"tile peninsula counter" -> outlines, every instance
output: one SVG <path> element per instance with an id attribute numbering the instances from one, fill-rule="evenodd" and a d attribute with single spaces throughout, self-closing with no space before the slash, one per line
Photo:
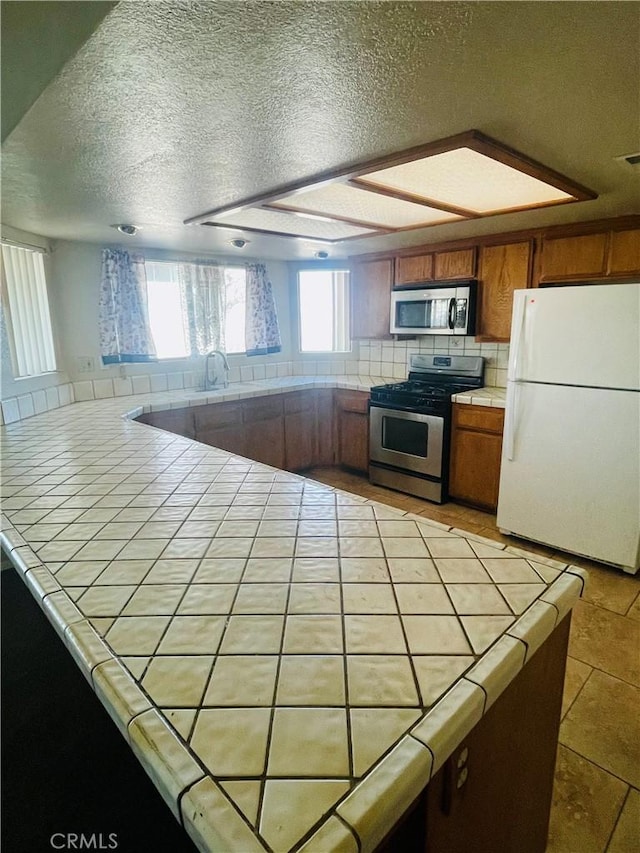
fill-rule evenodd
<path id="1" fill-rule="evenodd" d="M 186 831 L 202 851 L 338 853 L 367 853 L 378 848 L 405 813 L 451 765 L 451 757 L 532 666 L 567 620 L 586 580 L 583 570 L 490 541 L 131 420 L 141 412 L 318 387 L 365 390 L 385 380 L 365 377 L 290 377 L 210 392 L 169 392 L 78 403 L 2 427 L 2 546 L 107 710 Z M 462 750 L 452 794 L 467 780 Z"/>

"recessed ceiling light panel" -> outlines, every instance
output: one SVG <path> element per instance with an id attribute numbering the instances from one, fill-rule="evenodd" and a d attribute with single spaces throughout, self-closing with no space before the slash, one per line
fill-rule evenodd
<path id="1" fill-rule="evenodd" d="M 289 236 L 316 238 L 332 241 L 361 236 L 371 233 L 371 229 L 338 221 L 326 221 L 314 218 L 298 216 L 293 213 L 270 210 L 256 207 L 237 212 L 231 215 L 223 214 L 218 218 L 210 220 L 208 224 L 215 225 L 230 225 L 241 228 Z"/>
<path id="2" fill-rule="evenodd" d="M 280 199 L 272 203 L 271 207 L 310 212 L 369 225 L 375 228 L 396 229 L 415 228 L 460 219 L 459 215 L 401 199 L 342 183 L 336 182 Z"/>
<path id="3" fill-rule="evenodd" d="M 574 196 L 521 171 L 469 148 L 463 147 L 360 176 L 358 180 L 368 185 L 422 197 L 477 213 L 485 214 L 570 200 Z"/>
<path id="4" fill-rule="evenodd" d="M 596 198 L 593 191 L 475 130 L 463 133 L 333 172 L 325 172 L 306 180 L 189 218 L 185 223 L 237 227 L 275 235 L 322 240 L 331 242 L 425 227 L 449 222 Z"/>

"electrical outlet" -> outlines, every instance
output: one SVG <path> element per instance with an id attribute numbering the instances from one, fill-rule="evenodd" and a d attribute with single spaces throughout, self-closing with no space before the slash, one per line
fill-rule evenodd
<path id="1" fill-rule="evenodd" d="M 95 362 L 94 357 L 88 356 L 81 356 L 77 357 L 78 373 L 87 373 L 94 372 L 95 368 Z"/>

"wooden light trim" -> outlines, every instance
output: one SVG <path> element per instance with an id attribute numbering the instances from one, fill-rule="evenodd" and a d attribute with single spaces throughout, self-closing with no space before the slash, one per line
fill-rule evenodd
<path id="1" fill-rule="evenodd" d="M 475 129 L 443 139 L 411 148 L 393 155 L 373 159 L 365 163 L 343 169 L 323 172 L 310 179 L 293 183 L 274 191 L 259 194 L 206 212 L 185 220 L 184 224 L 205 224 L 212 227 L 224 227 L 289 237 L 333 243 L 447 224 L 446 220 L 393 227 L 356 218 L 297 207 L 292 199 L 295 195 L 338 182 L 351 185 L 361 190 L 443 211 L 461 218 L 451 220 L 483 218 L 501 213 L 514 212 L 597 198 L 597 193 L 513 149 L 500 143 Z M 568 194 L 569 198 L 554 199 L 486 211 L 473 210 L 419 194 L 378 185 L 367 179 L 372 173 L 459 149 L 468 149 Z M 317 217 L 326 221 L 347 224 L 367 229 L 369 233 L 333 239 L 245 226 L 225 221 L 224 216 L 238 213 L 251 208 L 259 208 L 311 218 Z"/>

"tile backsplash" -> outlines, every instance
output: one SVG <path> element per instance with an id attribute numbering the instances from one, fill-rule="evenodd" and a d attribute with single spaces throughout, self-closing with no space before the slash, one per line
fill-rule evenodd
<path id="1" fill-rule="evenodd" d="M 342 375 L 348 373 L 402 380 L 407 377 L 409 356 L 413 353 L 441 353 L 481 355 L 486 359 L 485 384 L 494 387 L 506 387 L 506 380 L 509 344 L 479 344 L 471 337 L 447 337 L 421 336 L 407 341 L 364 340 L 354 344 L 354 352 L 344 359 L 310 359 L 232 366 L 229 375 L 229 382 L 255 381 L 289 376 L 312 375 Z M 77 402 L 170 390 L 203 388 L 203 370 L 191 370 L 153 374 L 122 376 L 78 381 L 3 400 L 1 406 L 2 423 L 9 424 L 42 412 Z M 357 361 L 353 360 L 354 354 L 359 356 Z"/>
<path id="2" fill-rule="evenodd" d="M 509 343 L 479 343 L 472 337 L 434 336 L 423 335 L 410 340 L 398 341 L 360 340 L 359 348 L 358 374 L 386 377 L 400 380 L 407 378 L 409 358 L 413 353 L 464 355 L 482 356 L 485 360 L 485 385 L 493 387 L 506 387 L 509 350 Z"/>

